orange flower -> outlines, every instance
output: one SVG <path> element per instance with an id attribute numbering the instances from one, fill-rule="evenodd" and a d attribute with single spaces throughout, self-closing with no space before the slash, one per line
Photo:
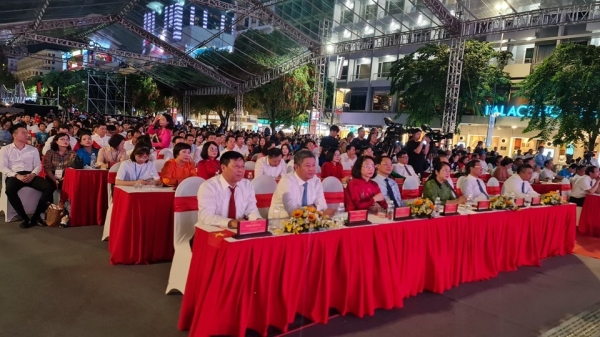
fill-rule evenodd
<path id="1" fill-rule="evenodd" d="M 317 211 L 317 209 L 313 206 L 309 206 L 305 209 L 309 212 L 313 213 Z"/>
<path id="2" fill-rule="evenodd" d="M 292 212 L 292 217 L 297 218 L 301 218 L 304 212 L 301 210 L 297 209 Z"/>
<path id="3" fill-rule="evenodd" d="M 423 204 L 423 200 L 419 199 L 418 199 L 414 201 L 414 205 L 417 206 L 421 206 Z"/>
<path id="4" fill-rule="evenodd" d="M 316 221 L 317 219 L 317 215 L 312 213 L 311 213 L 307 215 L 307 220 L 310 222 Z"/>

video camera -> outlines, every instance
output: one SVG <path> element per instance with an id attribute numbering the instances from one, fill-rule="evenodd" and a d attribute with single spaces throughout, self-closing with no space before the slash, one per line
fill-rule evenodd
<path id="1" fill-rule="evenodd" d="M 429 125 L 425 124 L 424 123 L 421 127 L 421 128 L 425 134 L 426 137 L 430 138 L 432 142 L 436 142 L 438 143 L 445 139 L 452 139 L 453 137 L 453 133 L 450 133 L 444 134 L 439 130 L 433 130 Z"/>

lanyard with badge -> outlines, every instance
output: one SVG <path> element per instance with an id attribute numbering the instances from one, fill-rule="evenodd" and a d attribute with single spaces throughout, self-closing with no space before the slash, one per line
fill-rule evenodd
<path id="1" fill-rule="evenodd" d="M 142 169 L 140 166 L 140 171 L 138 174 L 137 170 L 137 166 L 138 164 L 134 162 L 134 169 L 136 178 L 135 181 L 138 181 L 139 180 L 142 173 Z"/>

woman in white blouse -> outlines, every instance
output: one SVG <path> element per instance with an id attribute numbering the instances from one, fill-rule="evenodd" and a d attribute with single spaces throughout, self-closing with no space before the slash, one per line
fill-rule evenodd
<path id="1" fill-rule="evenodd" d="M 160 181 L 160 179 L 153 162 L 149 161 L 150 151 L 149 147 L 136 147 L 131 154 L 130 159 L 122 162 L 117 173 L 115 185 L 120 186 L 133 186 L 137 183 L 144 185 L 150 185 L 154 184 L 157 185 Z"/>

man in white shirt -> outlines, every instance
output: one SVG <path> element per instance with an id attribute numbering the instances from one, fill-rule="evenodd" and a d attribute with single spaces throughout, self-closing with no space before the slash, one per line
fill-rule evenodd
<path id="1" fill-rule="evenodd" d="M 96 144 L 102 148 L 103 147 L 109 146 L 108 141 L 110 140 L 110 136 L 107 133 L 107 128 L 106 124 L 102 123 L 100 123 L 97 128 L 97 133 L 93 135 L 92 134 L 92 139 Z"/>
<path id="2" fill-rule="evenodd" d="M 47 210 L 48 202 L 52 200 L 53 188 L 45 179 L 37 176 L 42 169 L 38 150 L 34 147 L 27 145 L 28 137 L 27 128 L 20 124 L 11 127 L 10 131 L 13 137 L 13 143 L 5 146 L 0 149 L 0 171 L 6 179 L 6 194 L 8 200 L 23 221 L 20 225 L 21 228 L 28 228 L 36 225 L 47 226 L 40 218 L 40 215 Z M 32 188 L 42 193 L 35 212 L 30 220 L 26 213 L 18 193 L 25 186 Z"/>
<path id="3" fill-rule="evenodd" d="M 127 151 L 133 150 L 137 142 L 137 140 L 141 134 L 139 130 L 128 130 L 127 132 L 127 136 L 131 136 L 131 138 L 124 143 L 124 149 Z"/>
<path id="4" fill-rule="evenodd" d="M 243 158 L 247 158 L 249 154 L 249 151 L 246 145 L 245 144 L 245 140 L 243 136 L 242 135 L 238 135 L 236 139 L 236 143 L 234 147 L 234 150 L 240 153 L 245 157 Z"/>
<path id="5" fill-rule="evenodd" d="M 400 207 L 405 206 L 401 199 L 401 194 L 398 185 L 393 178 L 390 178 L 390 174 L 391 174 L 393 170 L 392 159 L 386 156 L 381 156 L 376 159 L 377 175 L 372 180 L 376 182 L 378 185 L 382 194 L 393 201 L 395 207 Z"/>
<path id="6" fill-rule="evenodd" d="M 540 170 L 540 168 L 535 166 L 533 157 L 528 157 L 524 159 L 523 160 L 523 165 L 528 165 L 532 167 L 533 167 L 533 172 L 531 177 L 529 181 L 531 184 L 540 182 L 540 178 L 538 170 Z"/>
<path id="7" fill-rule="evenodd" d="M 42 150 L 42 155 L 45 155 L 47 151 L 49 151 L 51 147 L 51 144 L 55 136 L 50 136 L 46 141 L 44 146 Z M 64 124 L 61 124 L 58 128 L 58 133 L 64 133 L 68 134 L 69 130 L 68 125 Z M 77 139 L 74 137 L 70 137 L 70 143 L 71 149 L 74 149 L 77 144 Z"/>
<path id="8" fill-rule="evenodd" d="M 475 201 L 489 200 L 489 196 L 487 193 L 485 183 L 481 179 L 477 178 L 482 175 L 482 168 L 480 160 L 472 160 L 467 163 L 466 168 L 468 175 L 463 182 L 461 187 L 462 193 L 465 197 L 471 195 Z"/>
<path id="9" fill-rule="evenodd" d="M 517 154 L 514 154 L 512 159 L 514 160 L 518 158 L 523 158 L 522 152 L 519 148 L 516 153 Z"/>
<path id="10" fill-rule="evenodd" d="M 225 139 L 225 148 L 222 149 L 224 150 L 220 150 L 221 155 L 222 154 L 229 151 L 234 151 L 235 149 L 235 136 L 228 135 Z"/>
<path id="11" fill-rule="evenodd" d="M 393 171 L 402 176 L 406 178 L 409 177 L 414 176 L 416 177 L 417 175 L 412 166 L 408 164 L 409 157 L 407 152 L 405 151 L 400 151 L 398 154 L 397 159 L 398 157 L 398 163 L 394 166 Z"/>
<path id="12" fill-rule="evenodd" d="M 529 182 L 533 173 L 533 168 L 529 165 L 520 165 L 517 169 L 517 173 L 508 178 L 503 184 L 501 194 L 506 195 L 512 193 L 518 198 L 523 198 L 528 195 L 533 196 L 539 196 L 539 193 L 535 192 L 531 186 Z"/>
<path id="13" fill-rule="evenodd" d="M 590 163 L 595 166 L 598 167 L 600 167 L 600 164 L 597 157 L 596 158 L 597 153 L 595 151 L 591 151 L 592 157 L 591 155 Z"/>
<path id="14" fill-rule="evenodd" d="M 185 137 L 185 143 L 189 145 L 190 145 L 191 149 L 190 153 L 193 154 L 194 154 L 196 149 L 195 140 L 195 136 L 192 134 L 186 134 Z"/>
<path id="15" fill-rule="evenodd" d="M 486 160 L 486 154 L 485 152 L 481 152 L 479 155 L 479 161 L 481 165 L 482 169 L 481 173 L 479 174 L 483 175 L 487 173 L 488 173 L 489 168 L 487 163 Z"/>
<path id="16" fill-rule="evenodd" d="M 356 146 L 351 144 L 348 144 L 346 148 L 346 153 L 341 154 L 341 160 L 342 164 L 345 164 L 351 168 L 353 167 L 358 157 L 356 154 Z"/>
<path id="17" fill-rule="evenodd" d="M 273 218 L 276 209 L 281 208 L 280 218 L 288 218 L 293 211 L 304 206 L 315 206 L 318 211 L 323 211 L 325 215 L 332 216 L 335 214 L 335 209 L 329 209 L 326 202 L 321 181 L 316 175 L 316 157 L 311 151 L 301 150 L 296 153 L 294 157 L 294 172 L 282 176 L 274 193 L 269 211 L 269 218 Z"/>
<path id="18" fill-rule="evenodd" d="M 577 180 L 584 176 L 585 176 L 585 172 L 586 168 L 585 166 L 577 166 L 576 171 L 576 173 L 570 180 L 571 185 L 573 186 L 576 184 Z"/>
<path id="19" fill-rule="evenodd" d="M 245 169 L 245 164 L 243 156 L 239 153 L 235 151 L 230 151 L 221 155 L 220 164 L 222 173 L 202 183 L 197 195 L 198 205 L 198 222 L 196 226 L 211 225 L 215 225 L 225 228 L 237 228 L 240 221 L 245 219 L 252 220 L 261 219 L 256 203 L 255 190 L 249 180 L 244 179 Z"/>
<path id="20" fill-rule="evenodd" d="M 562 181 L 563 177 L 559 175 L 558 175 L 553 171 L 554 167 L 553 161 L 554 160 L 550 159 L 544 162 L 544 169 L 541 171 L 540 176 L 540 180 L 552 181 L 556 183 L 560 183 Z"/>
<path id="21" fill-rule="evenodd" d="M 584 201 L 587 194 L 593 194 L 598 192 L 600 181 L 599 177 L 600 173 L 599 169 L 594 166 L 590 166 L 586 168 L 586 175 L 578 179 L 573 186 L 569 200 L 569 202 L 575 203 L 578 207 L 583 207 Z"/>
<path id="22" fill-rule="evenodd" d="M 259 159 L 256 162 L 254 176 L 256 178 L 260 176 L 265 175 L 275 178 L 281 177 L 282 175 L 286 174 L 286 163 L 282 159 L 283 155 L 281 149 L 276 148 L 272 148 L 267 151 L 267 156 Z"/>

